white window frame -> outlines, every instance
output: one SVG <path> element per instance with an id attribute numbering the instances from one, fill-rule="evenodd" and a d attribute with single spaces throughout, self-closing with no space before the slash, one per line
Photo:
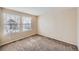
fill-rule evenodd
<path id="1" fill-rule="evenodd" d="M 22 20 L 23 31 L 28 31 L 32 30 L 32 17 L 30 16 L 24 16 L 23 15 Z M 26 25 L 26 29 L 25 27 Z"/>
<path id="2" fill-rule="evenodd" d="M 4 34 L 8 34 L 18 32 L 20 31 L 20 16 L 13 14 L 8 13 L 4 13 Z M 10 25 L 7 27 L 6 25 L 8 25 L 7 23 L 9 20 L 10 19 L 14 20 L 17 24 L 18 29 L 16 30 L 17 29 L 13 30 L 11 29 L 10 31 L 9 28 L 7 28 L 11 26 Z"/>

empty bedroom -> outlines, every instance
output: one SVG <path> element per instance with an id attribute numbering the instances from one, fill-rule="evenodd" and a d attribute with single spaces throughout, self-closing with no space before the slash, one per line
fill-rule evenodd
<path id="1" fill-rule="evenodd" d="M 78 51 L 79 49 L 79 8 L 73 7 L 0 7 L 0 51 Z"/>

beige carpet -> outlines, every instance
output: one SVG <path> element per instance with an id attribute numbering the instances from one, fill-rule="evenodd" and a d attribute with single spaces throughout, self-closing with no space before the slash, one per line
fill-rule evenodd
<path id="1" fill-rule="evenodd" d="M 21 40 L 8 44 L 1 47 L 0 48 L 1 51 L 77 51 L 77 48 L 75 46 L 64 43 L 62 43 L 58 41 L 48 38 L 38 35 L 34 35 L 36 36 L 32 36 L 25 39 Z"/>

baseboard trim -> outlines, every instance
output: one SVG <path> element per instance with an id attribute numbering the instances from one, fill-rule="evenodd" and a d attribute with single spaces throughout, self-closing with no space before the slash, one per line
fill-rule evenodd
<path id="1" fill-rule="evenodd" d="M 38 34 L 37 35 L 48 38 L 49 39 L 53 40 L 66 45 L 69 46 L 69 45 L 72 46 L 72 47 L 77 49 L 78 52 L 78 47 L 76 45 L 65 42 L 52 38 L 45 36 Z"/>
<path id="2" fill-rule="evenodd" d="M 0 46 L 1 47 L 9 44 L 15 42 L 28 38 L 34 36 L 38 35 L 44 37 L 49 38 L 47 39 L 53 40 L 66 45 L 69 46 L 69 45 L 72 46 L 72 47 L 77 49 L 78 52 L 78 47 L 76 45 L 72 44 L 66 42 L 60 41 L 56 39 L 48 37 L 38 34 L 34 34 L 34 35 L 29 36 L 18 40 L 7 43 Z"/>
<path id="3" fill-rule="evenodd" d="M 38 34 L 33 34 L 35 35 L 31 35 L 27 37 L 20 39 L 9 42 L 1 45 L 0 46 L 1 47 L 9 44 L 12 43 L 22 40 L 29 37 L 36 36 Z"/>

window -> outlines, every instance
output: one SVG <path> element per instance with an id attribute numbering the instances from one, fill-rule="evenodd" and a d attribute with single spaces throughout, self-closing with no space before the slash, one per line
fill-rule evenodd
<path id="1" fill-rule="evenodd" d="M 6 20 L 4 21 L 4 34 L 16 33 L 16 32 L 20 32 L 22 28 L 23 29 L 23 31 L 28 31 L 31 30 L 31 28 L 32 26 L 31 26 L 31 17 L 30 16 L 22 16 L 22 19 L 21 19 L 21 16 L 18 15 L 15 15 L 15 14 L 9 14 L 9 13 L 6 13 L 4 14 L 4 20 Z M 21 22 L 21 20 L 23 21 Z M 22 24 L 21 23 L 22 23 Z"/>
<path id="2" fill-rule="evenodd" d="M 20 17 L 18 15 L 8 14 L 4 14 L 5 16 L 5 20 L 4 24 L 5 30 L 5 34 L 10 33 L 19 32 L 20 30 Z"/>
<path id="3" fill-rule="evenodd" d="M 22 21 L 23 27 L 23 31 L 27 31 L 31 30 L 31 17 L 29 16 L 23 16 Z"/>

